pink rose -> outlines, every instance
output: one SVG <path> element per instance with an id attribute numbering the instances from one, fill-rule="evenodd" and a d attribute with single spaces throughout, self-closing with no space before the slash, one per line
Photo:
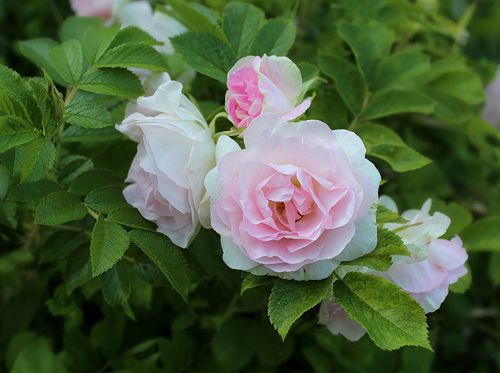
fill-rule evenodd
<path id="1" fill-rule="evenodd" d="M 71 6 L 74 11 L 78 16 L 89 17 L 99 17 L 103 19 L 108 19 L 112 16 L 113 12 L 114 0 L 70 0 Z"/>
<path id="2" fill-rule="evenodd" d="M 431 200 L 427 200 L 421 210 L 409 210 L 403 213 L 402 217 L 409 221 L 405 224 L 385 224 L 388 229 L 397 229 L 397 233 L 402 239 L 411 253 L 411 257 L 401 256 L 393 256 L 393 264 L 387 273 L 386 277 L 408 292 L 422 307 L 426 313 L 433 312 L 438 309 L 447 296 L 449 286 L 457 281 L 461 277 L 466 274 L 467 270 L 464 265 L 468 256 L 458 235 L 451 240 L 439 239 L 447 230 L 451 220 L 445 215 L 437 212 L 430 216 Z"/>
<path id="3" fill-rule="evenodd" d="M 196 233 L 199 225 L 198 211 L 204 192 L 203 181 L 207 173 L 214 165 L 214 145 L 211 133 L 202 115 L 186 96 L 182 95 L 182 84 L 170 80 L 167 74 L 163 74 L 163 83 L 156 79 L 157 91 L 151 96 L 138 98 L 136 104 L 129 106 L 129 110 L 136 110 L 127 116 L 123 123 L 116 128 L 138 143 L 138 151 L 131 166 L 127 180 L 130 184 L 123 192 L 127 202 L 139 210 L 143 217 L 156 223 L 158 230 L 166 235 L 177 245 L 186 248 Z"/>
<path id="4" fill-rule="evenodd" d="M 238 61 L 228 73 L 227 78 L 227 90 L 225 107 L 231 121 L 238 128 L 247 128 L 252 120 L 264 113 L 273 113 L 279 115 L 285 120 L 292 120 L 303 114 L 309 107 L 312 99 L 307 99 L 299 104 L 299 100 L 304 94 L 301 74 L 299 69 L 291 60 L 286 57 L 268 56 L 264 55 L 263 57 L 247 56 Z"/>
<path id="5" fill-rule="evenodd" d="M 488 122 L 495 127 L 500 129 L 500 67 L 494 79 L 486 88 L 486 100 L 485 105 L 483 109 L 482 116 L 484 120 Z"/>
<path id="6" fill-rule="evenodd" d="M 222 137 L 217 144 L 217 167 L 208 174 L 205 183 L 211 198 L 211 225 L 220 234 L 224 253 L 223 258 L 229 267 L 249 271 L 256 274 L 275 274 L 300 280 L 325 278 L 329 276 L 338 265 L 338 260 L 351 260 L 372 250 L 376 244 L 376 232 L 375 215 L 372 207 L 377 199 L 380 175 L 374 165 L 365 158 L 365 148 L 359 137 L 350 131 L 342 130 L 332 131 L 325 123 L 313 120 L 294 123 L 288 123 L 275 114 L 265 114 L 253 121 L 244 134 L 245 149 L 241 150 L 235 142 L 227 137 Z"/>

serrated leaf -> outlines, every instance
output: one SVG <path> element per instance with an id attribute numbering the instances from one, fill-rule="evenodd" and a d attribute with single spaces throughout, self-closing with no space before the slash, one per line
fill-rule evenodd
<path id="1" fill-rule="evenodd" d="M 224 8 L 223 15 L 222 26 L 225 34 L 235 54 L 236 58 L 241 58 L 248 55 L 250 47 L 264 21 L 265 15 L 262 10 L 250 4 L 237 2 L 231 2 Z"/>
<path id="2" fill-rule="evenodd" d="M 142 86 L 136 75 L 127 70 L 119 68 L 104 68 L 93 71 L 90 71 L 83 76 L 79 84 L 79 88 L 85 91 L 102 94 L 120 97 L 129 99 L 136 98 L 144 93 Z"/>
<path id="3" fill-rule="evenodd" d="M 91 208 L 97 211 L 108 213 L 113 210 L 123 207 L 127 207 L 129 206 L 125 200 L 122 193 L 122 189 L 117 187 L 109 186 L 111 187 L 104 187 L 93 190 L 89 193 L 85 199 L 85 204 Z"/>
<path id="4" fill-rule="evenodd" d="M 270 55 L 285 56 L 294 43 L 296 34 L 296 28 L 293 22 L 288 19 L 274 19 L 266 22 L 262 28 L 260 29 L 253 42 L 250 53 L 252 55 L 261 56 L 265 54 Z"/>
<path id="5" fill-rule="evenodd" d="M 266 276 L 259 276 L 253 275 L 249 273 L 245 273 L 243 276 L 240 293 L 242 294 L 248 290 L 255 288 L 268 283 L 273 282 L 271 281 L 273 280 Z"/>
<path id="6" fill-rule="evenodd" d="M 378 205 L 377 207 L 376 216 L 376 220 L 378 225 L 381 225 L 387 223 L 399 223 L 403 224 L 408 222 L 398 214 L 398 213 L 388 209 L 388 208 L 382 205 Z"/>
<path id="7" fill-rule="evenodd" d="M 231 49 L 227 43 L 208 33 L 188 32 L 170 39 L 176 52 L 180 54 L 185 62 L 195 70 L 202 74 L 209 76 L 221 82 L 225 83 L 227 73 L 233 65 L 235 58 Z"/>
<path id="8" fill-rule="evenodd" d="M 500 216 L 494 215 L 477 220 L 462 231 L 461 236 L 464 242 L 464 246 L 469 252 L 482 251 L 500 252 L 500 236 L 499 232 L 500 222 Z"/>
<path id="9" fill-rule="evenodd" d="M 82 219 L 87 215 L 87 209 L 79 199 L 79 198 L 65 191 L 58 191 L 50 194 L 40 201 L 35 211 L 35 223 L 42 225 L 52 225 L 61 224 Z"/>
<path id="10" fill-rule="evenodd" d="M 102 290 L 103 296 L 106 302 L 112 307 L 121 307 L 126 304 L 131 293 L 131 285 L 128 272 L 127 267 L 120 262 L 117 263 L 117 264 L 103 274 L 101 278 Z"/>
<path id="11" fill-rule="evenodd" d="M 52 167 L 55 159 L 55 147 L 49 140 L 42 138 L 36 138 L 31 142 L 23 146 L 16 149 L 16 162 L 19 162 L 20 168 L 20 176 L 21 182 L 32 182 L 40 180 L 44 178 Z"/>
<path id="12" fill-rule="evenodd" d="M 112 221 L 131 228 L 138 229 L 142 229 L 146 230 L 155 231 L 156 227 L 153 223 L 143 218 L 137 209 L 130 207 L 125 207 L 114 210 L 110 212 L 107 218 L 108 221 Z"/>
<path id="13" fill-rule="evenodd" d="M 342 264 L 367 267 L 379 271 L 386 271 L 392 266 L 392 255 L 398 255 L 409 256 L 410 253 L 399 236 L 387 229 L 378 227 L 377 232 L 377 244 L 374 250 L 364 256 Z"/>
<path id="14" fill-rule="evenodd" d="M 86 128 L 75 126 L 70 126 L 64 131 L 63 136 L 64 141 L 68 143 L 93 143 L 114 141 L 122 139 L 122 135 L 113 127 L 109 127 L 97 129 Z"/>
<path id="15" fill-rule="evenodd" d="M 48 38 L 36 38 L 18 42 L 17 48 L 22 55 L 40 68 L 45 69 L 54 81 L 60 84 L 65 83 L 61 76 L 57 73 L 56 69 L 50 58 L 50 51 L 59 44 L 55 40 Z"/>
<path id="16" fill-rule="evenodd" d="M 19 102 L 27 109 L 31 116 L 31 122 L 35 123 L 41 118 L 41 114 L 36 102 L 31 86 L 16 72 L 0 64 L 0 89 L 4 89 L 14 95 Z"/>
<path id="17" fill-rule="evenodd" d="M 353 272 L 346 275 L 342 280 L 337 280 L 332 287 L 336 302 L 342 306 L 352 319 L 359 323 L 368 333 L 377 346 L 385 350 L 394 350 L 404 346 L 419 346 L 432 350 L 428 338 L 426 318 L 423 310 L 411 296 L 396 285 L 379 276 Z"/>
<path id="18" fill-rule="evenodd" d="M 99 68 L 103 68 L 107 67 L 112 68 L 118 67 L 127 68 L 140 68 L 152 71 L 165 71 L 166 67 L 166 63 L 161 54 L 154 49 L 153 47 L 139 44 L 125 44 L 113 48 L 109 50 L 99 59 L 95 65 Z"/>
<path id="19" fill-rule="evenodd" d="M 384 91 L 375 95 L 364 111 L 362 113 L 362 117 L 369 120 L 405 113 L 415 113 L 428 114 L 432 113 L 436 105 L 436 102 L 426 95 L 416 89 L 404 88 L 396 88 L 389 91 Z"/>
<path id="20" fill-rule="evenodd" d="M 78 82 L 83 72 L 83 56 L 81 43 L 76 40 L 68 40 L 60 45 L 53 47 L 49 53 L 50 59 L 57 72 L 67 84 L 74 84 Z"/>
<path id="21" fill-rule="evenodd" d="M 353 65 L 343 57 L 335 56 L 319 55 L 318 62 L 320 68 L 326 75 L 334 80 L 337 90 L 346 104 L 353 113 L 358 113 L 361 111 L 367 92 L 366 83 L 357 66 Z"/>
<path id="22" fill-rule="evenodd" d="M 85 34 L 88 29 L 94 27 L 98 27 L 102 22 L 101 18 L 93 17 L 69 16 L 71 17 L 66 18 L 63 23 L 59 30 L 59 37 L 62 42 L 73 39 L 82 42 Z"/>
<path id="23" fill-rule="evenodd" d="M 430 160 L 408 146 L 399 136 L 399 135 L 386 126 L 379 125 L 372 123 L 357 126 L 356 132 L 362 139 L 366 147 L 368 155 L 384 160 L 397 172 L 405 172 L 421 168 L 432 162 Z"/>
<path id="24" fill-rule="evenodd" d="M 130 240 L 126 230 L 116 223 L 106 221 L 100 216 L 93 229 L 90 251 L 92 274 L 94 277 L 106 271 L 115 265 L 122 257 L 128 248 L 130 243 Z"/>
<path id="25" fill-rule="evenodd" d="M 110 48 L 113 48 L 123 44 L 136 43 L 144 45 L 155 46 L 164 44 L 161 42 L 156 40 L 146 32 L 134 26 L 129 26 L 120 30 L 111 43 Z"/>
<path id="26" fill-rule="evenodd" d="M 3 89 L 0 89 L 0 113 L 7 116 L 14 116 L 31 123 L 31 118 L 29 113 L 25 106 L 15 97 L 13 93 Z"/>
<path id="27" fill-rule="evenodd" d="M 26 183 L 15 186 L 10 192 L 7 197 L 7 200 L 21 202 L 36 202 L 43 198 L 52 193 L 60 190 L 61 188 L 58 184 L 47 180 L 39 180 L 41 181 L 30 183 Z"/>
<path id="28" fill-rule="evenodd" d="M 0 154 L 10 149 L 33 141 L 38 135 L 37 131 L 34 129 L 30 123 L 20 118 L 10 115 L 4 115 L 0 114 Z"/>
<path id="29" fill-rule="evenodd" d="M 85 128 L 101 128 L 110 127 L 114 125 L 113 121 L 110 114 L 103 106 L 103 105 L 96 101 L 92 94 L 84 92 L 79 92 L 67 107 L 64 113 L 64 120 L 68 123 Z"/>
<path id="30" fill-rule="evenodd" d="M 374 22 L 368 24 L 364 23 L 347 23 L 343 21 L 339 23 L 338 31 L 343 40 L 347 42 L 353 52 L 360 67 L 371 89 L 375 82 L 376 68 L 379 62 L 388 55 L 394 40 L 395 36 L 393 31 L 381 25 Z"/>
<path id="31" fill-rule="evenodd" d="M 316 281 L 289 281 L 280 279 L 276 281 L 272 289 L 268 305 L 268 315 L 271 322 L 282 338 L 284 340 L 290 328 L 295 321 L 299 319 L 301 315 L 322 301 L 331 289 L 332 279 L 331 277 L 324 280 Z"/>
<path id="32" fill-rule="evenodd" d="M 184 300 L 187 300 L 190 284 L 188 265 L 182 249 L 177 247 L 166 237 L 158 233 L 139 230 L 129 232 L 132 242 L 138 246 L 149 258 L 153 263 L 157 265 L 175 290 L 181 295 Z"/>
<path id="33" fill-rule="evenodd" d="M 98 61 L 108 49 L 120 30 L 120 25 L 115 25 L 110 27 L 96 26 L 88 28 L 83 36 L 82 45 L 83 58 L 88 65 L 93 65 L 95 61 Z"/>

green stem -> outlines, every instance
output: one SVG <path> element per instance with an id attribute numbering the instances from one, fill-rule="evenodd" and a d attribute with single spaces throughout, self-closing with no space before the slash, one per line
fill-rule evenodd
<path id="1" fill-rule="evenodd" d="M 215 136 L 216 134 L 216 123 L 217 119 L 222 118 L 228 118 L 228 116 L 226 112 L 219 112 L 214 116 L 210 122 L 209 127 L 210 128 L 213 135 Z"/>
<path id="2" fill-rule="evenodd" d="M 99 218 L 99 213 L 98 213 L 87 207 L 87 208 L 89 215 L 90 215 L 96 220 L 100 219 Z"/>

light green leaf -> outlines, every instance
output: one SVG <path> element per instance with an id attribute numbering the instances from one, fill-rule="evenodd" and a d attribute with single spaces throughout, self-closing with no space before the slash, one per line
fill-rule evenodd
<path id="1" fill-rule="evenodd" d="M 366 147 L 368 155 L 381 159 L 389 163 L 392 168 L 398 172 L 405 172 L 422 168 L 432 161 L 408 146 L 399 136 L 388 127 L 371 123 L 358 126 L 356 132 L 362 139 Z"/>
<path id="2" fill-rule="evenodd" d="M 110 68 L 118 67 L 127 68 L 140 68 L 155 71 L 165 71 L 166 67 L 166 63 L 161 54 L 154 49 L 153 47 L 140 44 L 125 44 L 113 48 L 107 51 L 97 62 L 95 66 L 99 68 L 109 67 Z"/>
<path id="3" fill-rule="evenodd" d="M 225 42 L 208 33 L 202 33 L 188 32 L 171 39 L 175 51 L 181 55 L 185 62 L 195 70 L 203 74 L 225 83 L 227 73 L 232 66 L 235 58 L 230 46 Z"/>
<path id="4" fill-rule="evenodd" d="M 478 75 L 469 70 L 464 69 L 460 71 L 453 71 L 440 76 L 439 78 L 431 82 L 432 88 L 438 91 L 459 99 L 461 101 L 471 105 L 481 104 L 485 99 L 484 92 L 484 88 L 480 78 Z"/>
<path id="5" fill-rule="evenodd" d="M 76 40 L 68 40 L 61 44 L 52 48 L 50 52 L 50 59 L 57 72 L 67 84 L 74 84 L 78 82 L 83 72 L 83 57 L 81 44 Z"/>
<path id="6" fill-rule="evenodd" d="M 100 217 L 97 221 L 93 229 L 90 250 L 91 263 L 92 273 L 94 277 L 105 272 L 115 265 L 122 257 L 128 248 L 130 243 L 130 240 L 126 230 L 116 223 L 106 221 Z"/>
<path id="7" fill-rule="evenodd" d="M 343 57 L 335 56 L 328 56 L 323 54 L 318 57 L 318 63 L 322 72 L 335 81 L 336 88 L 344 101 L 351 111 L 353 113 L 358 113 L 361 111 L 367 92 L 366 83 L 357 66 L 353 65 Z"/>
<path id="8" fill-rule="evenodd" d="M 378 205 L 377 207 L 376 216 L 376 220 L 378 225 L 381 225 L 387 223 L 406 223 L 407 221 L 401 217 L 398 213 L 390 210 L 386 207 L 382 205 Z"/>
<path id="9" fill-rule="evenodd" d="M 35 223 L 42 225 L 54 225 L 67 223 L 67 222 L 79 220 L 83 218 L 87 215 L 87 209 L 79 199 L 79 198 L 65 191 L 58 191 L 48 195 L 40 201 L 35 211 Z"/>
<path id="10" fill-rule="evenodd" d="M 30 115 L 27 109 L 14 95 L 14 94 L 6 90 L 0 89 L 0 113 L 7 116 L 14 116 L 19 118 L 28 122 L 32 122 Z"/>
<path id="11" fill-rule="evenodd" d="M 262 28 L 260 29 L 253 42 L 250 53 L 252 55 L 261 56 L 265 54 L 270 55 L 285 56 L 293 45 L 296 35 L 296 28 L 293 22 L 287 19 L 274 19 L 266 22 Z"/>
<path id="12" fill-rule="evenodd" d="M 464 247 L 470 252 L 481 251 L 485 251 L 500 252 L 500 236 L 499 232 L 500 222 L 500 216 L 493 215 L 488 217 L 477 220 L 471 225 L 464 229 L 461 234 L 464 243 Z"/>
<path id="13" fill-rule="evenodd" d="M 120 25 L 113 25 L 115 26 L 107 27 L 99 26 L 89 27 L 86 31 L 83 38 L 82 45 L 83 57 L 86 63 L 90 65 L 93 65 L 95 61 L 98 61 L 108 49 L 120 30 Z"/>
<path id="14" fill-rule="evenodd" d="M 73 39 L 82 42 L 86 32 L 90 28 L 99 27 L 102 23 L 102 19 L 95 17 L 87 17 L 71 16 L 66 18 L 61 27 L 59 31 L 59 37 L 63 42 L 69 40 Z"/>
<path id="15" fill-rule="evenodd" d="M 113 48 L 123 44 L 136 44 L 136 43 L 144 45 L 154 46 L 159 45 L 163 45 L 163 43 L 156 40 L 146 32 L 137 27 L 133 26 L 128 26 L 128 27 L 121 29 L 111 43 L 110 48 Z"/>
<path id="16" fill-rule="evenodd" d="M 396 285 L 379 276 L 350 272 L 343 279 L 335 282 L 333 286 L 333 290 L 336 301 L 344 308 L 351 318 L 360 324 L 368 333 L 377 346 L 385 350 L 393 350 L 405 346 L 419 346 L 432 350 L 428 338 L 426 318 L 423 310 L 411 296 Z"/>
<path id="17" fill-rule="evenodd" d="M 139 80 L 133 73 L 127 70 L 119 68 L 105 68 L 85 73 L 80 82 L 79 88 L 85 91 L 131 99 L 142 95 L 144 92 Z"/>
<path id="18" fill-rule="evenodd" d="M 392 255 L 398 255 L 409 256 L 410 253 L 399 236 L 387 229 L 378 227 L 377 232 L 377 245 L 373 251 L 362 257 L 356 259 L 352 261 L 346 262 L 343 264 L 367 267 L 379 271 L 386 271 L 392 266 Z"/>
<path id="19" fill-rule="evenodd" d="M 290 328 L 296 320 L 298 320 L 302 314 L 321 302 L 331 290 L 332 277 L 319 281 L 289 281 L 280 279 L 276 281 L 272 289 L 268 305 L 268 315 L 271 322 L 282 338 L 284 340 Z"/>
<path id="20" fill-rule="evenodd" d="M 376 77 L 376 81 L 374 85 L 375 90 L 379 91 L 383 89 L 388 89 L 399 84 L 408 84 L 408 80 L 413 80 L 431 69 L 430 58 L 417 49 L 411 48 L 396 52 L 396 53 L 382 60 L 377 70 Z"/>
<path id="21" fill-rule="evenodd" d="M 237 2 L 231 2 L 224 8 L 222 25 L 226 36 L 235 54 L 236 58 L 240 58 L 248 55 L 250 47 L 258 32 L 264 22 L 265 16 L 262 10 L 250 4 Z"/>
<path id="22" fill-rule="evenodd" d="M 52 167 L 55 159 L 55 146 L 48 140 L 40 137 L 35 139 L 31 142 L 23 146 L 16 149 L 16 162 L 19 162 L 20 168 L 20 174 L 21 182 L 32 182 L 44 179 Z"/>
<path id="23" fill-rule="evenodd" d="M 418 90 L 406 88 L 398 88 L 389 91 L 385 91 L 375 95 L 372 100 L 363 112 L 361 116 L 365 119 L 372 119 L 381 118 L 393 115 L 405 113 L 417 113 L 428 114 L 432 113 L 436 105 L 435 101 L 430 98 Z"/>
<path id="24" fill-rule="evenodd" d="M 137 209 L 130 207 L 126 207 L 113 210 L 110 212 L 107 218 L 108 221 L 112 221 L 131 228 L 155 231 L 156 227 L 153 223 L 143 218 Z"/>
<path id="25" fill-rule="evenodd" d="M 50 58 L 50 51 L 59 44 L 55 40 L 48 38 L 37 38 L 18 42 L 17 47 L 20 53 L 39 67 L 46 70 L 53 80 L 60 84 L 64 84 L 64 81 L 57 71 Z"/>
<path id="26" fill-rule="evenodd" d="M 381 60 L 387 56 L 394 41 L 395 36 L 393 31 L 384 27 L 374 22 L 368 24 L 364 23 L 355 24 L 343 22 L 339 22 L 338 31 L 343 40 L 347 42 L 353 52 L 360 67 L 367 81 L 370 88 L 374 87 L 375 81 L 376 69 Z"/>
<path id="27" fill-rule="evenodd" d="M 103 105 L 96 101 L 95 97 L 91 94 L 86 92 L 79 92 L 67 107 L 64 114 L 64 118 L 66 122 L 71 124 L 85 128 L 103 128 L 113 126 L 114 124 L 110 114 L 103 106 Z"/>
<path id="28" fill-rule="evenodd" d="M 255 288 L 268 283 L 273 282 L 271 281 L 273 280 L 266 276 L 256 276 L 249 273 L 245 273 L 243 276 L 240 293 L 242 294 L 248 290 Z"/>
<path id="29" fill-rule="evenodd" d="M 157 265 L 175 290 L 181 295 L 184 300 L 187 300 L 190 286 L 190 282 L 188 266 L 185 256 L 181 249 L 177 247 L 166 237 L 158 233 L 140 230 L 129 231 L 132 242 L 138 246 L 150 259 L 153 263 Z"/>
<path id="30" fill-rule="evenodd" d="M 121 188 L 112 186 L 104 187 L 93 190 L 89 193 L 85 199 L 85 204 L 94 210 L 102 212 L 107 213 L 113 210 L 123 207 L 129 207 L 123 196 Z"/>

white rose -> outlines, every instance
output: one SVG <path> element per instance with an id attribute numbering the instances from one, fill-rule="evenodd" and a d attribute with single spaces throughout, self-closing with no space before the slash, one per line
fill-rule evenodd
<path id="1" fill-rule="evenodd" d="M 199 224 L 198 211 L 202 197 L 205 192 L 203 181 L 207 173 L 215 164 L 215 147 L 210 130 L 200 112 L 186 96 L 182 94 L 182 85 L 178 82 L 170 80 L 167 74 L 163 74 L 163 81 L 152 96 L 138 98 L 134 107 L 136 111 L 128 115 L 117 129 L 138 143 L 138 151 L 131 166 L 127 180 L 131 184 L 124 189 L 124 196 L 128 202 L 140 211 L 143 217 L 156 223 L 159 232 L 165 233 L 177 246 L 187 247 L 197 231 Z"/>

